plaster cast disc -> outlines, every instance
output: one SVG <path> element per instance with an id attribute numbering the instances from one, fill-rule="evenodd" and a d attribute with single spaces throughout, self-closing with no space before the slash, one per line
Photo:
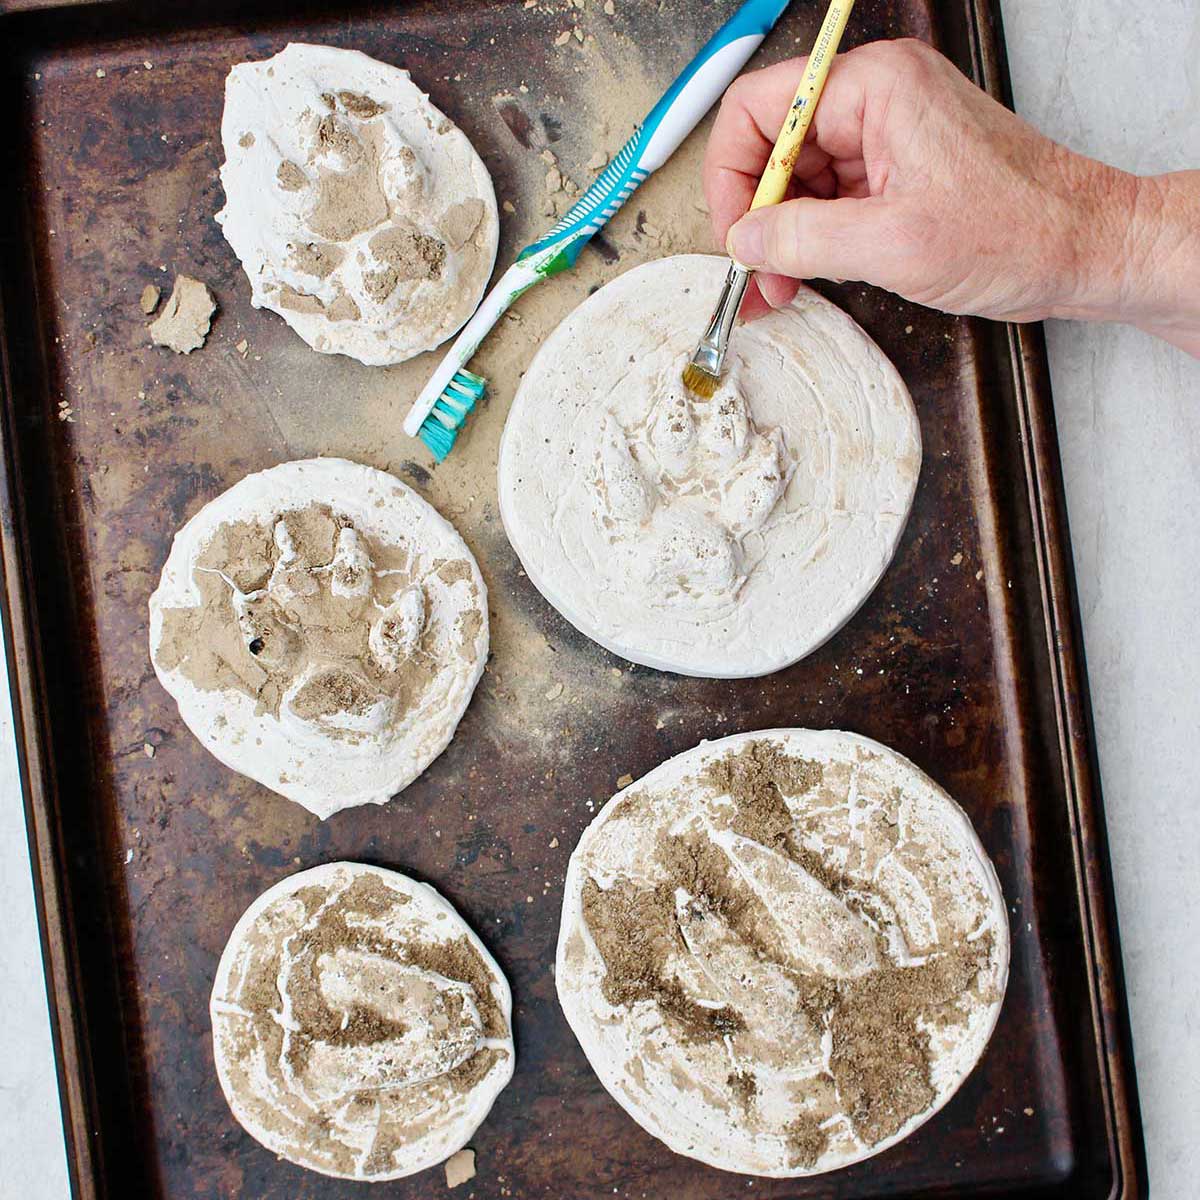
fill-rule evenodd
<path id="1" fill-rule="evenodd" d="M 967 817 L 946 793 L 905 759 L 878 743 L 847 733 L 785 729 L 725 737 L 670 759 L 612 799 L 584 833 L 568 864 L 555 978 L 564 1013 L 602 1084 L 635 1120 L 677 1152 L 730 1171 L 780 1178 L 821 1173 L 867 1158 L 906 1137 L 948 1101 L 980 1058 L 996 1023 L 1007 980 L 1010 933 L 997 877 Z"/>
<path id="2" fill-rule="evenodd" d="M 210 1003 L 215 1063 L 222 1088 L 236 1119 L 264 1146 L 288 1160 L 323 1174 L 362 1180 L 387 1180 L 411 1174 L 446 1159 L 468 1141 L 513 1073 L 510 990 L 497 964 L 455 910 L 432 888 L 389 870 L 339 861 L 293 875 L 263 893 L 237 922 L 220 961 Z"/>
<path id="3" fill-rule="evenodd" d="M 150 605 L 150 648 L 155 671 L 193 733 L 222 762 L 324 817 L 350 805 L 384 802 L 415 779 L 448 744 L 482 673 L 488 650 L 487 592 L 474 558 L 456 530 L 411 488 L 379 470 L 333 458 L 290 462 L 247 477 L 201 509 L 177 534 Z"/>
<path id="4" fill-rule="evenodd" d="M 807 288 L 786 308 L 735 331 L 725 379 L 710 402 L 688 394 L 679 379 L 719 292 L 728 260 L 688 254 L 652 262 L 620 276 L 578 306 L 544 343 L 524 377 L 505 427 L 500 455 L 499 498 L 506 531 L 530 579 L 552 605 L 588 637 L 629 660 L 665 670 L 711 677 L 755 676 L 773 672 L 810 653 L 841 626 L 868 596 L 891 560 L 911 506 L 921 461 L 920 431 L 910 396 L 889 360 L 848 316 Z"/>
<path id="5" fill-rule="evenodd" d="M 498 242 L 498 216 L 490 174 L 465 135 L 412 83 L 408 72 L 379 62 L 357 51 L 294 43 L 268 60 L 236 64 L 228 75 L 221 131 L 226 161 L 220 170 L 227 204 L 216 217 L 251 281 L 253 305 L 276 311 L 316 351 L 347 354 L 369 365 L 395 364 L 438 345 L 457 330 L 477 307 L 493 268 Z"/>

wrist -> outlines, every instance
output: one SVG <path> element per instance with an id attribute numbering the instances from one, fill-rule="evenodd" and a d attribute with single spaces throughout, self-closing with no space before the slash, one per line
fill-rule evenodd
<path id="1" fill-rule="evenodd" d="M 1128 279 L 1136 276 L 1128 261 L 1131 255 L 1141 256 L 1146 199 L 1141 193 L 1144 181 L 1126 172 L 1064 150 L 1060 168 L 1066 213 L 1058 233 L 1062 243 L 1057 259 L 1070 265 L 1047 315 L 1056 318 L 1095 321 L 1121 320 L 1119 311 L 1127 301 Z"/>
<path id="2" fill-rule="evenodd" d="M 1074 268 L 1070 285 L 1048 315 L 1084 320 L 1129 322 L 1195 352 L 1200 342 L 1200 171 L 1141 177 L 1084 158 L 1074 177 L 1066 233 Z"/>
<path id="3" fill-rule="evenodd" d="M 1127 280 L 1127 306 L 1122 318 L 1183 348 L 1200 357 L 1200 170 L 1174 172 L 1140 181 L 1144 198 L 1143 224 L 1146 231 L 1146 248 L 1137 277 Z"/>

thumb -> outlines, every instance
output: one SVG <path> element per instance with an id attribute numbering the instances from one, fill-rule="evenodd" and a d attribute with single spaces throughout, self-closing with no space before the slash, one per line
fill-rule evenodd
<path id="1" fill-rule="evenodd" d="M 877 198 L 843 198 L 828 200 L 806 197 L 751 211 L 731 227 L 726 241 L 729 255 L 744 266 L 802 279 L 815 278 L 842 280 L 876 281 L 891 240 L 887 234 L 886 203 Z"/>

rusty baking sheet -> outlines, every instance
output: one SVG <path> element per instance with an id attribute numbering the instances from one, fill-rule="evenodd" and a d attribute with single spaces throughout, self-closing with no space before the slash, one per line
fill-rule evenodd
<path id="1" fill-rule="evenodd" d="M 433 359 L 383 371 L 313 354 L 274 315 L 250 309 L 247 281 L 211 217 L 221 204 L 218 127 L 228 66 L 300 39 L 353 47 L 407 67 L 482 151 L 504 202 L 502 262 L 546 225 L 545 148 L 579 184 L 596 149 L 612 150 L 735 0 L 594 3 L 306 3 L 78 4 L 0 0 L 3 89 L 3 559 L 11 668 L 74 1189 L 79 1197 L 336 1197 L 352 1189 L 277 1160 L 237 1127 L 222 1098 L 212 1065 L 206 1002 L 218 957 L 234 921 L 255 896 L 289 872 L 340 857 L 387 864 L 434 883 L 479 931 L 513 982 L 518 1071 L 476 1137 L 475 1197 L 1093 1197 L 1145 1195 L 1145 1168 L 1041 332 L 946 317 L 857 285 L 824 289 L 874 335 L 908 381 L 920 412 L 926 459 L 913 513 L 895 563 L 854 620 L 811 658 L 766 680 L 708 682 L 628 666 L 571 630 L 523 577 L 496 515 L 494 466 L 500 430 L 519 375 L 542 336 L 589 291 L 627 267 L 668 252 L 712 248 L 696 180 L 704 130 L 638 194 L 572 273 L 529 293 L 480 356 L 492 393 L 447 464 L 438 467 L 398 430 L 406 402 Z M 995 861 L 1011 909 L 1014 969 L 1000 1024 L 983 1061 L 945 1110 L 895 1149 L 833 1176 L 806 1181 L 745 1181 L 672 1154 L 633 1123 L 603 1091 L 560 1016 L 551 973 L 563 871 L 576 838 L 622 774 L 638 775 L 703 738 L 781 724 L 847 728 L 882 740 L 913 759 L 961 800 Z M 492 661 L 452 746 L 399 800 L 321 821 L 217 764 L 183 726 L 148 664 L 146 603 L 176 527 L 246 472 L 316 453 L 344 455 L 399 474 L 456 522 L 477 555 L 492 593 Z M 859 0 L 848 42 L 911 35 L 931 40 L 998 96 L 1007 87 L 995 4 L 984 0 Z M 221 304 L 207 347 L 185 358 L 149 346 L 138 298 L 147 282 L 166 287 L 177 270 L 206 279 Z M 758 59 L 771 62 L 808 47 L 821 15 L 814 3 L 797 0 Z M 387 1185 L 396 1198 L 445 1194 L 440 1170 Z"/>

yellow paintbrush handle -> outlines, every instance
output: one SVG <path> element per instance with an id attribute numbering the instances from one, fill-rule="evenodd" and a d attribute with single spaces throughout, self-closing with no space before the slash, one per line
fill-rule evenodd
<path id="1" fill-rule="evenodd" d="M 854 0 L 831 0 L 808 62 L 807 66 L 750 207 L 754 209 L 779 203 L 783 199 L 833 60 L 835 56 L 852 7 Z"/>

